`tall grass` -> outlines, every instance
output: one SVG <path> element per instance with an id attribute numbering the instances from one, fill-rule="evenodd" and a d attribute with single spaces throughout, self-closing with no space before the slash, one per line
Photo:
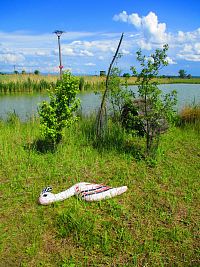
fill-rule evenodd
<path id="1" fill-rule="evenodd" d="M 180 111 L 179 118 L 178 122 L 180 126 L 185 127 L 192 127 L 200 133 L 200 104 L 194 104 L 186 106 Z"/>
<path id="2" fill-rule="evenodd" d="M 109 130 L 100 150 L 93 139 L 93 133 L 94 117 L 83 118 L 76 124 L 66 130 L 63 141 L 54 152 L 39 153 L 32 145 L 40 136 L 38 119 L 21 123 L 14 115 L 6 122 L 0 121 L 0 182 L 1 199 L 0 266 L 46 266 L 128 266 L 199 266 L 199 239 L 198 235 L 199 223 L 199 196 L 200 140 L 199 135 L 190 125 L 186 128 L 173 128 L 161 138 L 159 165 L 152 169 L 142 160 L 136 161 L 133 151 L 126 149 L 126 145 L 133 146 L 137 145 L 137 140 L 128 136 L 119 128 L 109 125 Z M 42 189 L 48 185 L 53 186 L 53 192 L 59 192 L 80 181 L 102 183 L 112 186 L 128 185 L 128 191 L 119 197 L 96 203 L 86 203 L 74 197 L 50 206 L 39 206 L 37 200 Z"/>
<path id="3" fill-rule="evenodd" d="M 195 123 L 199 123 L 200 121 L 200 104 L 193 104 L 195 105 L 190 105 L 185 107 L 181 110 L 180 115 L 181 124 L 185 124 L 190 123 L 190 124 Z"/>
<path id="4" fill-rule="evenodd" d="M 28 92 L 40 92 L 45 91 L 48 89 L 54 88 L 57 82 L 58 77 L 54 76 L 49 76 L 29 75 L 0 75 L 0 93 L 7 93 Z M 96 91 L 103 90 L 105 85 L 104 79 L 100 79 L 96 80 L 96 82 L 91 79 L 80 77 L 79 82 L 79 87 L 80 91 Z"/>
<path id="5" fill-rule="evenodd" d="M 0 93 L 9 93 L 26 92 L 41 92 L 51 88 L 55 87 L 55 83 L 51 82 L 48 82 L 44 80 L 37 81 L 31 80 L 28 76 L 27 80 L 24 80 L 20 82 L 13 82 L 13 81 L 5 83 L 4 82 L 0 82 Z"/>

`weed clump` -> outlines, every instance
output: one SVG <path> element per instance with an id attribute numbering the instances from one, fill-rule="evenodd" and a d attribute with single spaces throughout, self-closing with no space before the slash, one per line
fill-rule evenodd
<path id="1" fill-rule="evenodd" d="M 180 121 L 181 125 L 189 124 L 193 124 L 199 122 L 200 122 L 200 103 L 199 105 L 187 106 L 182 109 L 180 113 Z"/>

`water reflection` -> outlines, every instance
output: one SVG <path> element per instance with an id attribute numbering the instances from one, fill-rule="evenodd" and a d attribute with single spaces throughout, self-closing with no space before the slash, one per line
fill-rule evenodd
<path id="1" fill-rule="evenodd" d="M 38 106 L 43 100 L 47 100 L 49 96 L 42 94 L 26 94 L 22 94 L 0 95 L 0 117 L 4 119 L 7 117 L 8 112 L 15 112 L 19 115 L 22 120 L 26 120 L 29 117 L 37 113 Z M 168 84 L 164 85 L 159 85 L 160 89 L 162 89 L 163 93 L 168 93 L 172 91 L 172 90 L 176 90 L 178 94 L 178 100 L 177 109 L 179 109 L 183 106 L 187 104 L 196 103 L 200 103 L 200 84 Z M 98 109 L 100 104 L 101 98 L 100 94 L 90 93 L 83 93 L 78 96 L 81 101 L 81 109 L 84 114 L 88 114 Z M 137 92 L 137 87 L 135 86 L 128 87 L 135 92 Z"/>

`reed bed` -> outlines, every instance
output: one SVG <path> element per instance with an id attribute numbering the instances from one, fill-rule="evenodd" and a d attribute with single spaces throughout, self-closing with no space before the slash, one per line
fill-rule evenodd
<path id="1" fill-rule="evenodd" d="M 13 74 L 9 75 L 0 75 L 0 93 L 4 93 L 27 92 L 38 92 L 46 90 L 54 87 L 59 77 L 56 75 L 51 75 L 43 76 L 45 75 L 22 74 Z M 79 76 L 79 83 L 80 81 L 79 87 L 80 91 L 97 91 L 105 89 L 105 77 L 95 76 Z M 154 81 L 156 81 L 160 84 L 188 83 L 193 84 L 200 84 L 200 78 L 183 79 L 177 78 L 158 78 Z M 126 77 L 121 77 L 121 85 L 136 85 L 137 77 L 124 78 Z"/>
<path id="2" fill-rule="evenodd" d="M 29 74 L 26 74 L 22 75 L 0 75 L 0 93 L 7 93 L 28 92 L 42 92 L 51 89 L 55 87 L 59 77 L 57 76 L 46 76 Z M 91 77 L 87 76 L 89 77 L 79 77 L 79 87 L 80 91 L 96 91 L 103 90 L 105 86 L 105 79 L 103 78 L 96 79 L 96 78 Z"/>
<path id="3" fill-rule="evenodd" d="M 182 109 L 180 113 L 181 122 L 184 124 L 189 123 L 193 123 L 200 122 L 200 104 L 196 104 L 198 105 L 193 105 L 187 106 Z"/>

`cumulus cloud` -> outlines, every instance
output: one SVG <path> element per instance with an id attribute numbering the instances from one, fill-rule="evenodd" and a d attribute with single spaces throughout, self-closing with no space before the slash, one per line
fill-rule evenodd
<path id="1" fill-rule="evenodd" d="M 178 31 L 178 33 L 176 39 L 177 41 L 182 42 L 192 42 L 200 38 L 200 28 L 196 29 L 195 31 L 189 32 Z"/>
<path id="2" fill-rule="evenodd" d="M 115 14 L 113 18 L 115 21 L 119 21 L 126 22 L 132 24 L 136 27 L 140 28 L 142 21 L 142 20 L 137 13 L 133 13 L 129 15 L 128 15 L 126 11 L 121 12 L 120 14 L 116 15 Z"/>
<path id="3" fill-rule="evenodd" d="M 138 30 L 142 31 L 144 38 L 148 41 L 156 42 L 158 43 L 162 43 L 167 42 L 168 38 L 168 36 L 166 32 L 166 24 L 164 23 L 160 23 L 159 24 L 157 15 L 153 12 L 148 12 L 150 13 L 146 16 L 140 17 L 137 13 L 133 13 L 129 15 L 128 15 L 126 11 L 124 11 L 119 14 L 114 16 L 113 19 L 116 21 L 120 21 L 125 22 L 131 24 Z"/>
<path id="4" fill-rule="evenodd" d="M 196 61 L 194 62 L 200 61 L 200 28 L 195 30 L 186 32 L 181 30 L 177 31 L 177 33 L 173 33 L 167 32 L 167 27 L 165 22 L 159 22 L 158 16 L 154 12 L 150 12 L 145 16 L 141 16 L 136 13 L 129 14 L 125 11 L 122 11 L 121 13 L 114 15 L 113 20 L 125 23 L 131 24 L 137 30 L 136 34 L 134 33 L 129 35 L 129 38 L 132 38 L 132 43 L 130 39 L 130 43 L 134 46 L 136 43 L 135 50 L 138 47 L 144 50 L 151 50 L 157 48 L 161 48 L 164 43 L 168 43 L 170 48 L 169 52 L 170 56 L 168 59 L 168 64 L 177 64 L 177 60 Z"/>
<path id="5" fill-rule="evenodd" d="M 192 41 L 186 40 L 187 39 L 182 40 L 182 50 L 181 48 L 177 54 L 177 57 L 184 60 L 191 61 L 200 62 L 200 36 L 199 34 L 199 38 L 196 34 L 197 31 L 194 32 L 189 33 L 191 34 L 193 37 Z M 188 33 L 186 35 L 190 34 Z M 195 36 L 195 38 L 194 38 L 194 34 Z"/>
<path id="6" fill-rule="evenodd" d="M 200 62 L 200 42 L 195 43 L 191 44 L 186 44 L 184 45 L 182 50 L 180 50 L 180 52 L 176 55 L 181 59 L 185 59 L 183 60 L 191 61 Z"/>

